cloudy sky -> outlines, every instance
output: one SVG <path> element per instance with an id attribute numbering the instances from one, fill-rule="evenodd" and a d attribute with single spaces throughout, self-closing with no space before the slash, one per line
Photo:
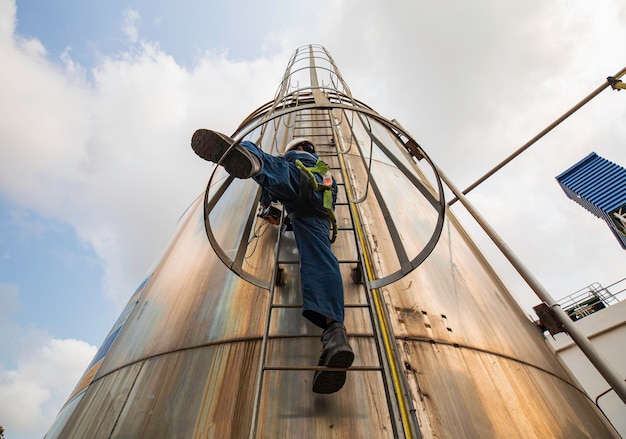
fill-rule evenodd
<path id="1" fill-rule="evenodd" d="M 207 167 L 189 148 L 189 138 L 197 127 L 211 127 L 230 134 L 244 117 L 273 97 L 291 52 L 302 44 L 320 43 L 329 50 L 356 98 L 403 124 L 458 187 L 465 188 L 626 65 L 626 5 L 621 1 L 414 1 L 343 0 L 294 3 L 286 0 L 217 2 L 126 0 L 87 2 L 79 0 L 0 0 L 0 197 L 0 419 L 9 439 L 43 436 L 124 305 L 167 245 L 182 211 L 200 194 L 208 178 Z M 553 178 L 592 151 L 626 167 L 626 91 L 607 90 L 469 195 L 475 205 L 556 299 L 596 282 L 607 285 L 626 277 L 626 253 L 601 221 L 567 198 Z M 527 313 L 538 302 L 457 203 L 453 209 L 493 262 Z"/>

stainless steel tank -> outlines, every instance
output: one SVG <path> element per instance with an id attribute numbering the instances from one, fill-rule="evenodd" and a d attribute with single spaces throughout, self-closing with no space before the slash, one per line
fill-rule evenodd
<path id="1" fill-rule="evenodd" d="M 367 438 L 423 437 L 428 438 L 576 438 L 619 437 L 557 358 L 533 323 L 527 318 L 445 204 L 442 185 L 424 150 L 399 125 L 384 118 L 353 97 L 330 55 L 322 46 L 299 47 L 292 56 L 274 99 L 251 114 L 232 136 L 253 141 L 266 151 L 279 154 L 292 137 L 311 137 L 341 186 L 336 212 L 339 231 L 333 250 L 340 262 L 345 290 L 347 327 L 356 357 L 343 390 L 327 396 L 311 393 L 311 382 L 320 349 L 320 330 L 302 318 L 297 249 L 292 232 L 268 225 L 256 217 L 260 192 L 254 181 L 233 179 L 220 168 L 213 170 L 206 190 L 181 218 L 178 231 L 158 265 L 137 290 L 48 433 L 47 438 L 245 438 Z"/>

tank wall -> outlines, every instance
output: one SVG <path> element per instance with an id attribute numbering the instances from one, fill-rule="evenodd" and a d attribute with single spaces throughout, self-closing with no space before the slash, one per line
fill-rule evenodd
<path id="1" fill-rule="evenodd" d="M 380 289 L 395 335 L 403 373 L 408 379 L 422 434 L 428 437 L 617 437 L 614 431 L 547 344 L 542 334 L 522 311 L 449 210 L 442 233 L 432 253 L 419 267 L 401 279 Z M 372 165 L 372 173 L 409 256 L 429 239 L 435 224 L 435 212 L 425 198 L 417 195 L 401 172 L 393 165 L 380 161 Z M 372 196 L 357 207 L 365 229 L 375 277 L 382 277 L 400 266 L 395 245 L 387 229 L 376 226 L 386 221 L 385 214 Z M 359 193 L 368 177 L 363 164 L 355 154 L 347 158 L 353 185 Z"/>

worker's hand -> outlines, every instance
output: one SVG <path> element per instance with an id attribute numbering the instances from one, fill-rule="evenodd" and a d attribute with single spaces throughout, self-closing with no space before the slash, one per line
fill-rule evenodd
<path id="1" fill-rule="evenodd" d="M 256 216 L 260 217 L 267 222 L 273 225 L 279 225 L 280 223 L 280 216 L 275 216 L 275 214 L 270 214 L 270 207 L 272 206 L 265 206 L 261 205 L 259 209 L 259 214 Z M 278 209 L 274 209 L 275 212 Z"/>
<path id="2" fill-rule="evenodd" d="M 261 217 L 267 222 L 273 225 L 279 225 L 280 223 L 280 219 L 270 215 L 268 215 L 264 217 Z"/>

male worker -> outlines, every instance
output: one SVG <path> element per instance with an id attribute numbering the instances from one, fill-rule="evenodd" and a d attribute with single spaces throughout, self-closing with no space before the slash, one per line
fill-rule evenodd
<path id="1" fill-rule="evenodd" d="M 344 298 L 342 281 L 338 262 L 330 247 L 330 223 L 327 215 L 323 215 L 324 209 L 323 192 L 312 190 L 311 176 L 320 184 L 331 185 L 333 206 L 336 199 L 337 188 L 336 182 L 315 172 L 308 175 L 302 173 L 296 162 L 300 161 L 300 167 L 315 168 L 319 158 L 316 154 L 314 144 L 306 139 L 296 139 L 287 145 L 284 156 L 273 156 L 264 152 L 252 142 L 244 141 L 232 148 L 220 163 L 231 176 L 238 178 L 251 178 L 262 187 L 261 205 L 266 208 L 273 201 L 281 202 L 292 220 L 293 229 L 300 254 L 300 269 L 303 300 L 302 315 L 324 331 L 321 339 L 323 345 L 318 365 L 336 368 L 346 368 L 352 365 L 354 355 L 348 341 L 344 323 Z M 195 153 L 205 160 L 217 163 L 235 141 L 222 133 L 199 128 L 192 137 L 191 146 Z M 346 377 L 345 370 L 322 370 L 315 373 L 313 381 L 313 392 L 325 394 L 336 392 L 343 387 Z"/>

